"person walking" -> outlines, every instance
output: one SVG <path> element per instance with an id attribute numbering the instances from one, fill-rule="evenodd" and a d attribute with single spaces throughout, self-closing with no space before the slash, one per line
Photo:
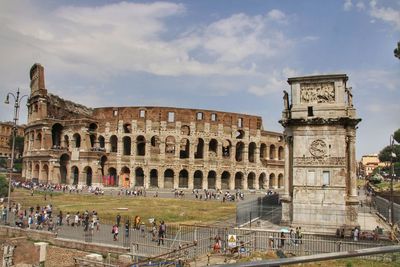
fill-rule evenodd
<path id="1" fill-rule="evenodd" d="M 161 220 L 158 233 L 159 240 L 158 238 L 158 245 L 160 245 L 162 243 L 164 246 L 164 239 L 166 235 L 166 226 L 163 220 L 162 222 Z"/>
<path id="2" fill-rule="evenodd" d="M 113 239 L 115 241 L 119 240 L 118 239 L 118 235 L 119 231 L 117 224 L 115 224 L 112 229 Z"/>
<path id="3" fill-rule="evenodd" d="M 116 223 L 119 228 L 120 224 L 121 217 L 119 213 L 116 218 Z"/>

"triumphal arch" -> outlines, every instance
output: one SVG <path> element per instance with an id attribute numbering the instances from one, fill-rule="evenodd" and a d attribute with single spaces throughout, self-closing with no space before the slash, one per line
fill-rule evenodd
<path id="1" fill-rule="evenodd" d="M 344 228 L 348 229 L 357 225 L 357 205 L 359 204 L 357 190 L 355 141 L 357 124 L 362 120 L 356 117 L 356 111 L 353 105 L 351 88 L 345 86 L 349 76 L 343 74 L 288 78 L 288 82 L 292 88 L 290 94 L 284 91 L 284 108 L 281 123 L 285 128 L 286 147 L 285 152 L 285 189 L 282 199 L 282 222 L 292 226 L 300 226 L 304 229 L 324 231 L 331 231 L 338 228 Z"/>

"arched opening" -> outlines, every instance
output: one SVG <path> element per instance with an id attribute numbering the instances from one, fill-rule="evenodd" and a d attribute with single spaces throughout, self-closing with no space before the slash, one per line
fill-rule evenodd
<path id="1" fill-rule="evenodd" d="M 150 172 L 150 187 L 158 187 L 158 170 L 156 169 L 152 169 Z"/>
<path id="2" fill-rule="evenodd" d="M 104 168 L 107 161 L 107 156 L 103 155 L 100 159 L 101 173 L 103 177 L 104 175 Z"/>
<path id="3" fill-rule="evenodd" d="M 74 147 L 76 148 L 80 148 L 81 146 L 81 136 L 77 133 L 76 132 L 73 136 L 74 143 Z"/>
<path id="4" fill-rule="evenodd" d="M 44 166 L 43 164 L 42 171 L 42 180 L 46 182 L 47 183 L 49 183 L 49 179 L 48 181 L 49 175 L 49 169 L 47 164 L 45 164 Z"/>
<path id="5" fill-rule="evenodd" d="M 165 151 L 166 155 L 169 156 L 174 156 L 175 154 L 175 138 L 172 136 L 168 136 L 166 139 L 165 144 L 166 142 Z"/>
<path id="6" fill-rule="evenodd" d="M 225 140 L 223 141 L 222 150 L 222 154 L 224 158 L 228 158 L 230 157 L 231 149 L 231 142 L 229 140 Z"/>
<path id="7" fill-rule="evenodd" d="M 132 131 L 132 129 L 131 124 L 127 123 L 126 123 L 124 124 L 123 125 L 123 132 L 126 133 L 131 133 Z"/>
<path id="8" fill-rule="evenodd" d="M 142 168 L 141 167 L 137 167 L 139 168 L 136 168 L 135 173 L 135 186 L 144 186 L 144 172 Z"/>
<path id="9" fill-rule="evenodd" d="M 63 128 L 63 126 L 61 124 L 57 123 L 52 126 L 52 146 L 61 146 L 61 136 Z"/>
<path id="10" fill-rule="evenodd" d="M 130 169 L 127 167 L 125 166 L 121 168 L 120 176 L 122 180 L 122 186 L 126 188 L 130 188 L 131 187 L 130 176 Z"/>
<path id="11" fill-rule="evenodd" d="M 266 182 L 266 177 L 265 173 L 261 173 L 259 177 L 259 189 L 266 189 L 265 187 L 267 180 Z"/>
<path id="12" fill-rule="evenodd" d="M 90 123 L 88 127 L 89 132 L 92 133 L 93 133 L 97 130 L 98 126 L 96 123 Z"/>
<path id="13" fill-rule="evenodd" d="M 64 143 L 67 149 L 69 149 L 69 136 L 68 135 L 64 135 Z"/>
<path id="14" fill-rule="evenodd" d="M 242 130 L 237 130 L 236 133 L 236 139 L 243 139 L 245 135 L 245 132 Z"/>
<path id="15" fill-rule="evenodd" d="M 69 163 L 70 158 L 68 154 L 63 154 L 60 158 L 60 181 L 62 184 L 66 184 L 67 182 L 67 170 Z"/>
<path id="16" fill-rule="evenodd" d="M 118 142 L 118 140 L 117 136 L 114 135 L 110 137 L 110 152 L 117 152 Z"/>
<path id="17" fill-rule="evenodd" d="M 284 187 L 283 174 L 279 174 L 278 177 L 278 188 L 283 188 Z"/>
<path id="18" fill-rule="evenodd" d="M 235 158 L 237 162 L 241 162 L 243 160 L 243 156 L 244 144 L 243 142 L 238 142 L 236 145 L 236 153 Z"/>
<path id="19" fill-rule="evenodd" d="M 235 175 L 235 189 L 243 189 L 243 173 L 239 172 L 238 171 Z"/>
<path id="20" fill-rule="evenodd" d="M 271 173 L 269 177 L 269 188 L 274 188 L 275 184 L 276 184 L 275 179 L 275 174 L 273 173 Z"/>
<path id="21" fill-rule="evenodd" d="M 211 139 L 209 143 L 209 155 L 211 158 L 215 158 L 219 155 L 217 155 L 218 147 L 218 141 L 215 139 Z"/>
<path id="22" fill-rule="evenodd" d="M 270 159 L 272 160 L 276 158 L 276 153 L 275 149 L 276 151 L 275 145 L 270 145 L 270 150 L 269 159 Z"/>
<path id="23" fill-rule="evenodd" d="M 123 139 L 123 155 L 131 155 L 131 138 L 128 136 L 124 136 Z"/>
<path id="24" fill-rule="evenodd" d="M 221 189 L 224 190 L 229 190 L 230 188 L 230 173 L 226 171 L 224 171 L 221 176 Z"/>
<path id="25" fill-rule="evenodd" d="M 195 171 L 194 176 L 194 189 L 202 189 L 203 187 L 203 174 L 200 170 L 196 170 L 198 171 Z"/>
<path id="26" fill-rule="evenodd" d="M 37 135 L 35 142 L 35 147 L 36 149 L 40 149 L 41 148 L 42 138 L 42 134 L 39 132 Z"/>
<path id="27" fill-rule="evenodd" d="M 180 157 L 181 159 L 188 158 L 189 158 L 189 153 L 190 143 L 188 139 L 184 138 L 185 139 L 181 139 L 180 146 Z"/>
<path id="28" fill-rule="evenodd" d="M 104 149 L 105 147 L 105 138 L 104 137 L 100 135 L 98 138 L 99 146 L 100 148 Z"/>
<path id="29" fill-rule="evenodd" d="M 216 189 L 216 172 L 214 171 L 210 171 L 208 172 L 207 181 L 208 185 L 208 189 Z"/>
<path id="30" fill-rule="evenodd" d="M 140 156 L 145 156 L 146 145 L 146 141 L 144 136 L 139 136 L 136 138 L 137 146 L 137 155 Z"/>
<path id="31" fill-rule="evenodd" d="M 249 145 L 248 154 L 248 158 L 249 162 L 250 162 L 254 163 L 255 161 L 256 149 L 256 144 L 253 142 L 252 141 Z"/>
<path id="32" fill-rule="evenodd" d="M 198 138 L 197 145 L 196 149 L 195 156 L 196 159 L 203 158 L 204 146 L 204 142 L 202 138 Z"/>
<path id="33" fill-rule="evenodd" d="M 174 171 L 171 169 L 167 169 L 166 171 L 165 169 L 164 176 L 164 188 L 173 188 L 174 186 Z"/>
<path id="34" fill-rule="evenodd" d="M 278 150 L 278 160 L 283 160 L 284 158 L 284 149 L 281 145 Z"/>
<path id="35" fill-rule="evenodd" d="M 247 185 L 248 189 L 255 189 L 255 173 L 251 172 L 248 174 Z"/>
<path id="36" fill-rule="evenodd" d="M 184 169 L 179 172 L 179 180 L 178 185 L 179 183 L 179 188 L 188 188 L 189 184 L 189 176 L 187 170 Z"/>
<path id="37" fill-rule="evenodd" d="M 72 183 L 73 185 L 77 185 L 79 182 L 79 170 L 77 166 L 72 166 L 71 170 L 71 174 L 72 178 L 71 176 Z"/>
<path id="38" fill-rule="evenodd" d="M 108 175 L 103 183 L 104 184 L 110 186 L 118 186 L 119 184 L 117 173 L 117 170 L 115 168 L 111 167 L 108 170 Z"/>
<path id="39" fill-rule="evenodd" d="M 39 164 L 36 164 L 34 168 L 33 178 L 39 179 L 39 174 L 40 168 Z M 44 181 L 39 181 L 42 182 Z"/>
<path id="40" fill-rule="evenodd" d="M 266 158 L 267 152 L 267 148 L 266 144 L 262 143 L 260 147 L 260 158 L 261 160 L 265 160 Z"/>
<path id="41" fill-rule="evenodd" d="M 86 184 L 87 186 L 91 186 L 92 184 L 92 179 L 93 175 L 92 168 L 88 166 L 84 168 L 84 172 L 86 175 Z"/>
<path id="42" fill-rule="evenodd" d="M 184 135 L 189 136 L 190 134 L 190 127 L 186 125 L 182 125 L 184 126 L 181 126 L 181 135 Z"/>
<path id="43" fill-rule="evenodd" d="M 156 135 L 151 138 L 151 153 L 152 155 L 156 155 L 160 154 L 160 150 L 159 146 L 160 144 L 159 137 Z"/>
<path id="44" fill-rule="evenodd" d="M 96 143 L 96 139 L 97 139 L 95 134 L 90 134 L 89 139 L 90 137 L 90 142 L 91 148 L 94 148 Z"/>

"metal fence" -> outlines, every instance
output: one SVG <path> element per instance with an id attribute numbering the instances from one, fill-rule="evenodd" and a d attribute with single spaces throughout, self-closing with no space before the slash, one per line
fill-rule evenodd
<path id="1" fill-rule="evenodd" d="M 281 218 L 281 206 L 279 203 L 279 194 L 274 194 L 272 195 L 268 195 L 254 199 L 243 201 L 238 203 L 236 209 L 236 225 L 241 226 L 246 224 L 250 224 L 254 221 L 258 219 L 267 220 L 273 223 L 278 223 Z"/>
<path id="2" fill-rule="evenodd" d="M 372 196 L 371 202 L 374 207 L 382 217 L 384 217 L 387 222 L 391 221 L 390 220 L 390 201 L 386 199 L 379 196 Z M 400 205 L 396 203 L 393 203 L 394 215 L 394 223 L 398 225 L 399 225 L 400 219 Z"/>

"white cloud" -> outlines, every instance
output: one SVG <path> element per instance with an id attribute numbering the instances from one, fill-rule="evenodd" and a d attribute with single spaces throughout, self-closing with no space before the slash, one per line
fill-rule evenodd
<path id="1" fill-rule="evenodd" d="M 352 0 L 345 0 L 343 7 L 344 10 L 346 11 L 350 11 L 352 9 L 353 5 Z"/>
<path id="2" fill-rule="evenodd" d="M 262 96 L 279 91 L 283 91 L 287 87 L 287 83 L 286 81 L 288 77 L 292 77 L 297 76 L 299 75 L 298 71 L 295 70 L 290 68 L 284 68 L 283 70 L 279 71 L 272 71 L 272 72 L 265 75 L 263 84 L 261 85 L 254 85 L 249 87 L 248 90 L 251 93 L 258 96 Z"/>
<path id="3" fill-rule="evenodd" d="M 365 6 L 364 2 L 360 1 L 359 2 L 358 1 L 356 5 L 357 9 L 357 10 L 362 11 L 360 10 L 365 10 L 366 7 Z"/>
<path id="4" fill-rule="evenodd" d="M 284 21 L 287 17 L 283 12 L 275 9 L 264 15 L 249 16 L 241 13 L 235 14 L 206 25 L 197 26 L 190 32 L 183 33 L 174 38 L 165 39 L 169 29 L 166 20 L 177 18 L 185 14 L 185 7 L 181 4 L 158 2 L 146 4 L 122 2 L 95 7 L 83 7 L 67 6 L 45 11 L 33 8 L 27 1 L 21 6 L 9 4 L 7 8 L 0 12 L 0 16 L 3 20 L 0 30 L 7 38 L 18 39 L 25 53 L 34 55 L 45 65 L 65 72 L 104 79 L 110 76 L 128 72 L 147 72 L 152 74 L 169 76 L 192 75 L 248 75 L 254 72 L 238 63 L 255 56 L 269 58 L 275 56 L 293 43 L 283 34 L 270 25 L 273 21 Z M 0 44 L 1 51 L 11 51 L 16 49 L 5 44 Z M 13 61 L 12 53 L 5 53 L 5 60 Z M 19 10 L 19 16 L 11 15 L 10 10 Z"/>
<path id="5" fill-rule="evenodd" d="M 395 30 L 400 31 L 400 10 L 396 10 L 390 7 L 378 7 L 377 2 L 376 0 L 371 0 L 370 3 L 370 11 L 369 13 L 371 17 L 381 20 L 390 24 L 394 26 Z"/>

